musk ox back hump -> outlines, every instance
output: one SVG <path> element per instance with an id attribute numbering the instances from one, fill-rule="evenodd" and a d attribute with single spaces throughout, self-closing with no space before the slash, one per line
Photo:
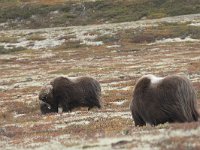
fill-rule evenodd
<path id="1" fill-rule="evenodd" d="M 168 76 L 163 78 L 157 77 L 153 75 L 146 75 L 139 79 L 135 87 L 133 94 L 133 98 L 131 102 L 130 107 L 134 121 L 135 121 L 135 125 L 144 125 L 147 123 L 154 125 L 167 122 L 186 122 L 197 121 L 199 116 L 197 109 L 197 104 L 195 91 L 192 85 L 189 80 L 185 77 L 173 75 L 174 76 Z"/>

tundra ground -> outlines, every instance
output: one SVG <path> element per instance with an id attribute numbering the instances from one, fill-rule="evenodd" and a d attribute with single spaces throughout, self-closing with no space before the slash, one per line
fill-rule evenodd
<path id="1" fill-rule="evenodd" d="M 53 28 L 49 28 L 29 30 L 12 30 L 0 31 L 0 107 L 0 149 L 100 149 L 130 149 L 134 148 L 141 149 L 200 149 L 200 129 L 199 122 L 178 124 L 165 124 L 154 127 L 149 126 L 141 127 L 135 127 L 130 113 L 129 106 L 132 96 L 133 89 L 137 79 L 146 74 L 154 74 L 160 76 L 165 76 L 171 74 L 184 74 L 191 80 L 197 92 L 198 102 L 198 108 L 200 112 L 200 18 L 200 14 L 190 15 L 150 20 L 109 24 Z M 42 86 L 54 78 L 59 76 L 68 76 L 72 77 L 81 76 L 91 76 L 99 80 L 102 87 L 102 100 L 104 105 L 102 110 L 95 109 L 88 111 L 84 107 L 68 113 L 62 113 L 45 115 L 41 115 L 39 108 L 38 94 Z"/>

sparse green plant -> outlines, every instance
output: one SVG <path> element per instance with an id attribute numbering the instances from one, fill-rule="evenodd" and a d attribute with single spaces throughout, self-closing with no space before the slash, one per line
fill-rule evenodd
<path id="1" fill-rule="evenodd" d="M 65 50 L 74 48 L 78 48 L 85 47 L 85 44 L 81 44 L 81 42 L 79 41 L 67 41 L 62 44 L 63 45 L 58 46 L 55 48 L 53 49 L 61 50 Z"/>
<path id="2" fill-rule="evenodd" d="M 103 41 L 103 43 L 109 43 L 118 42 L 120 39 L 121 38 L 117 35 L 108 34 L 104 35 L 101 35 L 99 36 L 94 40 L 99 41 Z"/>
<path id="3" fill-rule="evenodd" d="M 39 34 L 34 34 L 29 36 L 28 35 L 27 40 L 38 41 L 44 40 L 47 39 L 43 36 Z"/>
<path id="4" fill-rule="evenodd" d="M 8 54 L 14 52 L 16 52 L 21 51 L 26 49 L 23 47 L 15 47 L 8 49 L 7 50 L 4 46 L 0 46 L 0 54 Z"/>
<path id="5" fill-rule="evenodd" d="M 12 2 L 17 2 L 19 0 L 0 0 L 0 3 L 5 3 L 6 1 L 6 3 L 10 2 L 14 3 Z"/>
<path id="6" fill-rule="evenodd" d="M 17 42 L 17 38 L 15 37 L 1 36 L 0 38 L 0 42 L 5 43 L 16 43 Z"/>

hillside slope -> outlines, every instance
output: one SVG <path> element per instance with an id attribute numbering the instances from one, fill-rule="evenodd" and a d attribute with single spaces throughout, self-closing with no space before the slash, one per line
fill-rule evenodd
<path id="1" fill-rule="evenodd" d="M 173 16 L 189 14 L 200 13 L 200 1 L 198 0 L 159 0 L 107 0 L 87 1 L 89 0 L 81 1 L 73 1 L 56 0 L 52 1 L 48 0 L 39 1 L 21 0 L 8 0 L 10 1 L 0 0 L 0 27 L 3 29 L 11 29 L 40 28 L 55 27 L 59 27 L 95 24 L 110 23 L 122 22 L 133 21 L 144 19 L 152 19 Z"/>

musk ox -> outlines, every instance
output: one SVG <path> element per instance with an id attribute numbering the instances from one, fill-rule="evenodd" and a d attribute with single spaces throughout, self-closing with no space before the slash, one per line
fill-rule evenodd
<path id="1" fill-rule="evenodd" d="M 167 122 L 171 123 L 174 122 L 188 122 L 197 121 L 199 116 L 196 106 L 197 106 L 196 94 L 194 89 L 190 81 L 186 77 L 175 75 L 168 76 L 161 78 L 162 77 L 157 77 L 153 75 L 145 75 L 138 80 L 135 87 L 133 94 L 133 98 L 130 105 L 131 112 L 136 126 L 142 126 L 148 124 L 152 125 L 156 125 L 161 124 Z"/>
<path id="2" fill-rule="evenodd" d="M 88 107 L 88 111 L 89 110 L 94 107 L 102 108 L 101 107 L 101 103 L 100 99 L 101 93 L 101 89 L 100 85 L 98 81 L 90 77 L 82 77 L 72 78 L 62 77 L 58 77 L 51 81 L 50 84 L 43 87 L 42 88 L 39 94 L 40 105 L 40 109 L 43 115 L 44 114 L 54 112 L 58 112 L 58 108 L 59 106 L 62 108 L 63 112 L 67 112 L 77 107 Z"/>

